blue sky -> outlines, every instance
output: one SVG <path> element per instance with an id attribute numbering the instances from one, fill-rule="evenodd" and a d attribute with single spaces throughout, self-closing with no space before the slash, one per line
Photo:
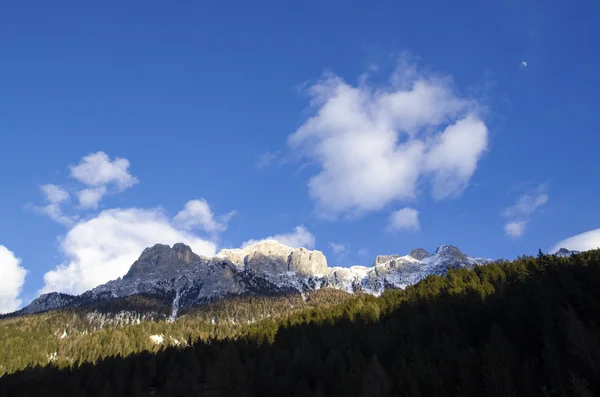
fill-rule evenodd
<path id="1" fill-rule="evenodd" d="M 12 311 L 44 291 L 57 290 L 76 293 L 125 271 L 143 245 L 182 239 L 207 253 L 268 237 L 324 251 L 331 265 L 371 264 L 376 254 L 409 252 L 413 248 L 454 244 L 470 255 L 505 258 L 551 249 L 562 240 L 585 233 L 568 242 L 574 250 L 600 246 L 598 134 L 598 99 L 600 54 L 597 50 L 599 5 L 593 2 L 473 1 L 454 3 L 426 1 L 410 4 L 394 2 L 263 2 L 251 5 L 247 2 L 119 2 L 31 1 L 0 5 L 0 260 L 0 311 Z"/>

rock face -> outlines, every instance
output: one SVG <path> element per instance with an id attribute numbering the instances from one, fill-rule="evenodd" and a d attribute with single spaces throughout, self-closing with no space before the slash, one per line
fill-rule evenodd
<path id="1" fill-rule="evenodd" d="M 293 272 L 307 276 L 324 275 L 327 271 L 327 262 L 325 257 L 321 251 L 311 251 L 304 248 L 292 248 L 273 240 L 266 240 L 242 249 L 231 249 L 223 250 L 216 256 L 228 259 L 234 263 L 248 271 L 251 271 L 257 274 L 265 274 L 274 276 L 283 274 L 287 272 Z"/>
<path id="2" fill-rule="evenodd" d="M 274 275 L 284 273 L 288 271 L 288 258 L 293 249 L 275 241 L 263 241 L 240 250 L 223 250 L 216 256 L 222 256 L 226 258 L 244 258 L 242 263 L 237 262 L 236 264 L 241 265 L 247 270 L 256 273 L 264 273 Z"/>
<path id="3" fill-rule="evenodd" d="M 416 248 L 418 249 L 413 249 L 409 255 L 410 256 L 418 260 L 422 260 L 432 255 L 426 250 L 422 248 Z"/>
<path id="4" fill-rule="evenodd" d="M 166 278 L 177 273 L 177 272 L 195 262 L 201 261 L 201 257 L 192 252 L 190 247 L 181 243 L 177 243 L 171 248 L 169 245 L 157 244 L 151 248 L 146 248 L 142 253 L 139 259 L 133 264 L 128 272 L 123 279 L 136 279 L 142 277 L 155 277 L 160 276 Z"/>
<path id="5" fill-rule="evenodd" d="M 401 256 L 397 255 L 393 254 L 395 255 L 380 255 L 376 256 L 373 266 L 378 266 L 376 265 L 387 263 Z"/>
<path id="6" fill-rule="evenodd" d="M 304 248 L 300 248 L 292 251 L 288 258 L 288 270 L 307 276 L 322 276 L 328 273 L 328 268 L 326 259 L 323 253 L 319 251 L 310 251 Z"/>
<path id="7" fill-rule="evenodd" d="M 388 288 L 404 288 L 419 281 L 430 274 L 442 275 L 452 268 L 473 266 L 493 262 L 489 259 L 469 257 L 453 246 L 441 245 L 432 256 L 425 249 L 415 249 L 408 255 L 381 255 L 376 257 L 373 266 L 329 267 L 323 252 L 289 247 L 276 241 L 262 241 L 244 248 L 222 250 L 217 256 L 210 258 L 197 255 L 188 246 L 179 243 L 171 247 L 161 244 L 145 249 L 124 277 L 99 286 L 78 296 L 54 293 L 41 296 L 24 309 L 23 313 L 35 313 L 65 307 L 79 306 L 144 293 L 172 302 L 171 319 L 175 319 L 180 307 L 192 306 L 229 296 L 244 295 L 266 295 L 296 293 L 304 293 L 322 288 L 333 288 L 353 293 L 358 291 L 378 295 Z"/>
<path id="8" fill-rule="evenodd" d="M 69 306 L 73 304 L 78 298 L 71 295 L 60 293 L 54 292 L 52 293 L 43 294 L 31 302 L 28 306 L 21 310 L 22 314 L 31 314 L 55 309 Z"/>

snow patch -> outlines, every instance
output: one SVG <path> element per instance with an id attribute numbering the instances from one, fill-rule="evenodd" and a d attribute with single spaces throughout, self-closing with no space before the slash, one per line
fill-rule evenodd
<path id="1" fill-rule="evenodd" d="M 151 335 L 150 338 L 153 343 L 157 345 L 160 344 L 162 344 L 164 341 L 164 337 L 161 333 L 161 335 Z"/>

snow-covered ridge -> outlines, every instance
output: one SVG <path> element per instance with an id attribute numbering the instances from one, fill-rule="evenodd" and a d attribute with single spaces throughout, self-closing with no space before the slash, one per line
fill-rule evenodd
<path id="1" fill-rule="evenodd" d="M 569 257 L 580 253 L 580 251 L 569 250 L 565 248 L 560 248 L 554 255 L 561 257 Z"/>
<path id="2" fill-rule="evenodd" d="M 265 295 L 295 293 L 302 294 L 323 288 L 334 288 L 352 293 L 361 292 L 379 295 L 387 288 L 402 288 L 415 283 L 431 274 L 442 275 L 452 268 L 467 267 L 490 263 L 492 259 L 469 257 L 453 246 L 441 245 L 433 255 L 421 248 L 413 250 L 409 255 L 381 255 L 376 257 L 372 266 L 328 267 L 326 258 L 321 251 L 289 247 L 276 241 L 262 241 L 246 248 L 221 250 L 215 257 L 205 257 L 197 255 L 186 245 L 179 243 L 171 246 L 160 244 L 145 249 L 124 277 L 109 282 L 77 296 L 54 293 L 41 296 L 24 309 L 23 313 L 36 313 L 64 307 L 81 306 L 116 298 L 121 298 L 142 293 L 158 297 L 163 301 L 170 302 L 171 312 L 170 321 L 174 321 L 180 309 L 229 296 L 244 295 Z"/>

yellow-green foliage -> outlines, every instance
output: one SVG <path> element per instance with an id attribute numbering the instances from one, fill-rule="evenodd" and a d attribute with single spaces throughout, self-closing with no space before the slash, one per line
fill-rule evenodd
<path id="1" fill-rule="evenodd" d="M 3 347 L 0 351 L 0 376 L 30 366 L 51 364 L 61 367 L 96 361 L 107 357 L 124 356 L 143 351 L 156 351 L 169 346 L 184 346 L 198 340 L 219 339 L 238 336 L 245 326 L 267 319 L 279 319 L 297 311 L 317 306 L 325 307 L 353 297 L 347 293 L 335 290 L 322 290 L 310 293 L 305 302 L 299 294 L 293 295 L 269 297 L 240 297 L 225 299 L 192 308 L 184 308 L 175 322 L 168 322 L 164 314 L 154 316 L 160 321 L 142 321 L 122 326 L 116 325 L 110 310 L 126 310 L 127 304 L 120 301 L 116 304 L 103 304 L 100 311 L 91 311 L 80 308 L 69 310 L 60 310 L 39 314 L 8 318 L 0 321 L 0 340 Z M 137 305 L 149 313 L 159 311 L 146 298 L 131 298 Z M 150 335 L 161 335 L 164 343 L 158 344 L 151 340 Z"/>

